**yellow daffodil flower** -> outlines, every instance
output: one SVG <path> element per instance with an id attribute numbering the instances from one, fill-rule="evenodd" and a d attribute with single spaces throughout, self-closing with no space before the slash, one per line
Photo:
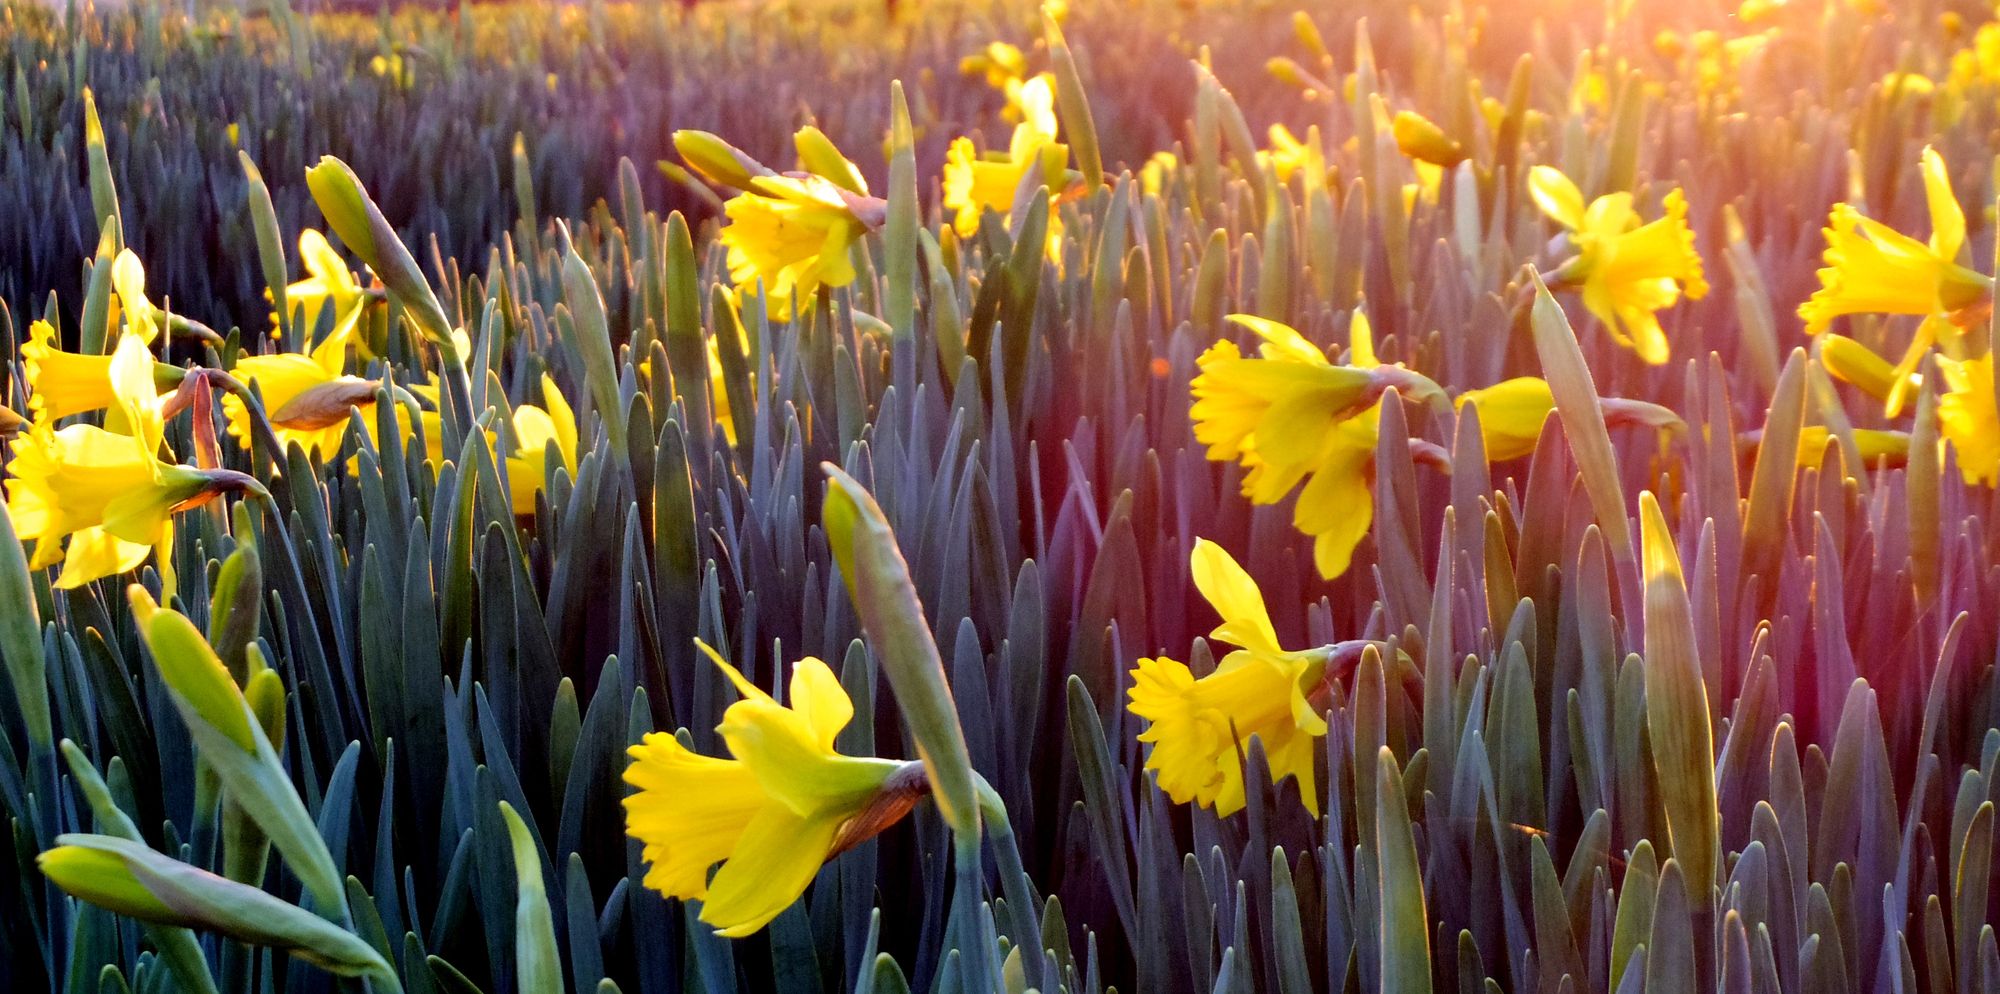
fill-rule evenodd
<path id="1" fill-rule="evenodd" d="M 1412 160 L 1448 168 L 1456 165 L 1468 157 L 1462 145 L 1448 136 L 1438 125 L 1414 111 L 1403 110 L 1396 113 L 1391 124 L 1392 135 L 1400 151 Z"/>
<path id="2" fill-rule="evenodd" d="M 965 76 L 983 76 L 988 86 L 1002 90 L 1010 80 L 1019 80 L 1026 72 L 1026 58 L 1018 46 L 995 40 L 979 52 L 960 58 L 959 72 Z"/>
<path id="3" fill-rule="evenodd" d="M 338 451 L 348 426 L 350 408 L 369 409 L 373 405 L 377 382 L 343 374 L 347 348 L 360 313 L 357 308 L 342 316 L 339 326 L 307 354 L 285 352 L 240 358 L 232 373 L 247 385 L 253 384 L 261 391 L 264 409 L 281 444 L 297 443 L 311 455 L 326 457 Z M 251 422 L 241 398 L 225 393 L 222 403 L 230 434 L 246 447 L 251 445 Z"/>
<path id="4" fill-rule="evenodd" d="M 1238 461 L 1246 470 L 1242 493 L 1257 504 L 1276 504 L 1303 482 L 1294 510 L 1293 526 L 1314 538 L 1315 564 L 1328 580 L 1344 574 L 1373 517 L 1371 475 L 1379 425 L 1379 396 L 1392 385 L 1414 399 L 1442 401 L 1442 392 L 1430 381 L 1410 371 L 1376 363 L 1365 317 L 1357 313 L 1351 325 L 1353 343 L 1351 365 L 1333 365 L 1322 351 L 1289 326 L 1250 315 L 1229 315 L 1263 339 L 1259 358 L 1244 357 L 1233 341 L 1220 340 L 1198 359 L 1199 373 L 1192 382 L 1194 434 L 1212 461 Z"/>
<path id="5" fill-rule="evenodd" d="M 1584 305 L 1620 344 L 1636 352 L 1647 363 L 1657 365 L 1669 361 L 1671 351 L 1656 313 L 1675 304 L 1684 293 L 1690 299 L 1701 299 L 1708 289 L 1687 217 L 1688 204 L 1678 188 L 1664 197 L 1664 217 L 1643 224 L 1627 191 L 1597 197 L 1586 207 L 1580 190 L 1564 175 L 1553 167 L 1537 166 L 1529 173 L 1529 191 L 1542 212 L 1568 229 L 1577 254 L 1561 266 L 1555 276 L 1566 285 L 1580 287 Z"/>
<path id="6" fill-rule="evenodd" d="M 775 320 L 789 320 L 797 303 L 815 294 L 821 286 L 845 286 L 856 277 L 849 250 L 879 218 L 866 221 L 856 210 L 872 210 L 880 201 L 858 202 L 847 192 L 821 176 L 752 176 L 749 188 L 727 201 L 723 209 L 730 223 L 721 232 L 731 278 L 746 293 L 762 283 L 769 315 Z"/>
<path id="7" fill-rule="evenodd" d="M 1553 394 L 1546 381 L 1538 377 L 1516 377 L 1490 387 L 1466 391 L 1457 398 L 1457 406 L 1474 405 L 1479 413 L 1482 443 L 1489 461 L 1503 461 L 1528 456 L 1535 451 L 1546 417 L 1556 409 Z M 1657 404 L 1610 396 L 1598 399 L 1607 427 L 1640 426 L 1672 431 L 1684 430 L 1684 422 L 1670 410 Z"/>
<path id="8" fill-rule="evenodd" d="M 1966 219 L 1950 187 L 1943 160 L 1934 150 L 1926 147 L 1921 164 L 1933 232 L 1926 244 L 1866 217 L 1850 205 L 1835 204 L 1826 230 L 1825 268 L 1818 270 L 1822 287 L 1798 311 L 1809 335 L 1823 332 L 1835 317 L 1854 314 L 1948 315 L 1989 300 L 1993 281 L 1957 263 L 1966 243 Z"/>
<path id="9" fill-rule="evenodd" d="M 978 231 L 979 220 L 987 209 L 1005 216 L 1011 211 L 1016 195 L 1030 171 L 1039 164 L 1043 185 L 1060 184 L 1068 155 L 1067 145 L 1037 140 L 1026 124 L 1016 128 L 1014 140 L 1005 156 L 981 156 L 970 138 L 955 138 L 948 150 L 943 179 L 944 206 L 953 212 L 953 229 L 962 237 L 969 237 Z M 1051 210 L 1048 237 L 1060 238 L 1060 219 Z"/>
<path id="10" fill-rule="evenodd" d="M 286 286 L 286 306 L 298 309 L 301 317 L 299 329 L 309 339 L 316 330 L 322 313 L 330 311 L 336 326 L 345 320 L 349 312 L 366 305 L 368 295 L 348 266 L 319 231 L 308 228 L 301 232 L 298 245 L 301 262 L 308 274 L 307 278 Z"/>
<path id="11" fill-rule="evenodd" d="M 72 353 L 59 349 L 55 340 L 55 330 L 49 322 L 37 320 L 30 324 L 28 341 L 21 346 L 20 354 L 29 391 L 28 405 L 31 416 L 37 420 L 53 421 L 72 415 L 111 407 L 117 402 L 110 375 L 113 356 Z M 153 361 L 150 368 L 156 389 L 165 390 L 177 386 L 186 373 L 178 368 Z"/>
<path id="12" fill-rule="evenodd" d="M 1864 466 L 1855 469 L 1870 468 L 1884 465 L 1893 467 L 1907 464 L 1910 450 L 1910 435 L 1906 432 L 1875 429 L 1854 429 L 1851 431 Z M 1836 441 L 1825 425 L 1807 425 L 1800 430 L 1797 464 L 1801 468 L 1816 468 L 1823 464 L 1826 449 Z"/>
<path id="13" fill-rule="evenodd" d="M 1456 399 L 1457 406 L 1474 405 L 1478 412 L 1482 443 L 1489 461 L 1504 461 L 1524 457 L 1534 452 L 1547 416 L 1554 410 L 1554 399 L 1547 382 L 1538 377 L 1517 377 L 1486 388 L 1467 390 Z"/>
<path id="14" fill-rule="evenodd" d="M 1024 182 L 1038 166 L 1040 182 L 1054 193 L 1063 189 L 1069 153 L 1068 145 L 1056 142 L 1057 133 L 1053 109 L 1053 95 L 1046 80 L 1039 77 L 1027 85 L 1028 89 L 1042 91 L 1034 112 L 1014 129 L 1006 153 L 981 155 L 971 138 L 957 137 L 949 147 L 942 182 L 944 208 L 953 211 L 953 229 L 963 238 L 976 233 L 982 215 L 989 209 L 1004 216 L 1010 213 Z M 1051 256 L 1059 250 L 1061 227 L 1059 216 L 1051 209 L 1048 228 Z"/>
<path id="15" fill-rule="evenodd" d="M 560 464 L 573 478 L 577 470 L 577 425 L 573 411 L 552 378 L 544 373 L 541 380 L 544 407 L 522 404 L 513 409 L 512 424 L 518 448 L 505 462 L 513 513 L 519 516 L 533 515 L 535 509 L 535 495 L 545 487 L 549 472 L 548 453 L 552 443 Z"/>
<path id="16" fill-rule="evenodd" d="M 1143 658 L 1133 670 L 1128 709 L 1150 724 L 1137 738 L 1151 746 L 1144 768 L 1157 773 L 1159 786 L 1177 803 L 1196 802 L 1225 817 L 1245 807 L 1242 756 L 1251 737 L 1261 741 L 1274 783 L 1295 776 L 1304 805 L 1316 816 L 1319 801 L 1315 778 L 1316 739 L 1327 732 L 1321 706 L 1311 700 L 1325 677 L 1328 649 L 1286 651 L 1280 646 L 1256 582 L 1220 545 L 1198 539 L 1189 564 L 1196 587 L 1223 619 L 1208 637 L 1236 646 L 1209 675 L 1197 679 L 1184 663 L 1168 658 Z"/>
<path id="17" fill-rule="evenodd" d="M 1309 149 L 1307 141 L 1299 139 L 1284 124 L 1272 124 L 1267 131 L 1269 148 L 1258 153 L 1259 165 L 1268 164 L 1280 183 L 1289 183 L 1292 177 L 1302 168 L 1312 168 L 1321 160 L 1315 149 Z"/>
<path id="18" fill-rule="evenodd" d="M 630 749 L 624 780 L 638 790 L 624 800 L 628 834 L 641 842 L 648 869 L 643 883 L 669 897 L 704 902 L 699 918 L 727 938 L 753 934 L 797 900 L 830 856 L 860 839 L 849 836 L 850 822 L 878 831 L 888 822 L 867 815 L 886 799 L 892 779 L 906 764 L 882 759 L 846 756 L 834 750 L 835 738 L 853 717 L 853 705 L 835 675 L 818 659 L 806 658 L 793 665 L 787 708 L 743 677 L 737 669 L 701 645 L 743 695 L 726 712 L 718 730 L 734 759 L 713 758 L 692 752 L 669 733 L 652 733 Z"/>
<path id="19" fill-rule="evenodd" d="M 1170 176 L 1179 169 L 1179 159 L 1174 153 L 1167 151 L 1160 151 L 1154 153 L 1141 168 L 1139 173 L 1143 192 L 1149 196 L 1160 196 Z"/>
<path id="20" fill-rule="evenodd" d="M 171 516 L 228 490 L 255 489 L 258 485 L 246 475 L 223 470 L 204 470 L 159 460 L 163 431 L 160 400 L 153 384 L 151 355 L 138 335 L 122 336 L 109 368 L 117 406 L 129 435 L 82 423 L 58 430 L 47 420 L 37 421 L 13 442 L 7 485 L 8 510 L 21 540 L 34 542 L 33 570 L 66 563 L 54 586 L 67 590 L 99 578 L 137 568 L 154 547 L 165 547 L 171 542 Z M 162 557 L 163 573 L 171 565 Z"/>
<path id="21" fill-rule="evenodd" d="M 1054 77 L 1051 73 L 1043 72 L 1030 79 L 1016 79 L 1007 81 L 1002 88 L 1008 102 L 1002 113 L 1003 120 L 1019 125 L 1024 124 L 1053 141 L 1058 132 L 1055 111 Z"/>
<path id="22" fill-rule="evenodd" d="M 1996 404 L 1993 354 L 1989 353 L 1974 359 L 1960 361 L 1939 356 L 1940 371 L 1949 391 L 1938 398 L 1938 413 L 1941 433 L 1953 448 L 1962 478 L 1969 485 L 1993 486 L 2000 481 L 2000 404 Z"/>
<path id="23" fill-rule="evenodd" d="M 711 336 L 707 342 L 707 356 L 709 375 L 709 396 L 712 415 L 723 431 L 728 444 L 732 446 L 737 444 L 737 429 L 726 386 L 718 339 Z"/>
<path id="24" fill-rule="evenodd" d="M 113 260 L 111 276 L 113 288 L 119 302 L 121 326 L 128 332 L 137 336 L 145 344 L 150 345 L 158 337 L 161 315 L 147 297 L 145 291 L 145 272 L 141 260 L 129 249 L 122 249 Z"/>

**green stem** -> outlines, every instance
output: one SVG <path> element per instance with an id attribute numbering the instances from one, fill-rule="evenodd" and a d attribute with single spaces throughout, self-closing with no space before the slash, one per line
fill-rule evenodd
<path id="1" fill-rule="evenodd" d="M 1039 902 L 1032 882 L 1025 870 L 1005 804 L 995 789 L 982 777 L 974 774 L 979 804 L 988 839 L 993 848 L 1015 935 L 1016 949 L 1027 948 L 1021 955 L 1027 987 L 1043 990 L 1050 990 L 1042 975 L 1045 955 L 1039 916 Z"/>

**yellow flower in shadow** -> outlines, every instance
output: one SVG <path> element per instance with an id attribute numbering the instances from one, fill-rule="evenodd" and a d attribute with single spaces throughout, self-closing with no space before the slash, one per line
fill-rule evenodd
<path id="1" fill-rule="evenodd" d="M 1327 731 L 1323 716 L 1309 697 L 1324 679 L 1329 650 L 1288 651 L 1281 648 L 1255 581 L 1220 545 L 1198 539 L 1189 562 L 1196 587 L 1222 618 L 1209 638 L 1238 646 L 1221 660 L 1214 672 L 1197 679 L 1184 663 L 1166 658 L 1141 658 L 1133 670 L 1128 709 L 1150 724 L 1137 738 L 1151 746 L 1144 768 L 1157 774 L 1159 786 L 1177 803 L 1197 802 L 1224 817 L 1244 807 L 1243 757 L 1250 738 L 1261 740 L 1274 784 L 1294 776 L 1307 809 L 1318 815 L 1318 791 L 1315 785 L 1315 741 Z"/>
<path id="2" fill-rule="evenodd" d="M 556 460 L 573 478 L 577 470 L 578 429 L 573 411 L 553 379 L 545 373 L 541 381 L 544 408 L 525 404 L 514 407 L 512 421 L 517 450 L 506 458 L 504 469 L 507 474 L 513 514 L 520 516 L 532 515 L 535 510 L 535 495 L 544 489 L 550 473 L 549 461 L 552 448 Z"/>
<path id="3" fill-rule="evenodd" d="M 307 354 L 286 352 L 240 358 L 231 373 L 247 385 L 254 384 L 261 393 L 264 409 L 281 444 L 297 443 L 310 455 L 326 458 L 337 452 L 346 434 L 351 408 L 370 409 L 374 403 L 377 382 L 343 374 L 346 352 L 361 312 L 358 307 L 343 314 L 337 327 Z M 232 394 L 224 394 L 222 404 L 230 435 L 247 448 L 252 444 L 251 423 L 243 400 Z"/>
<path id="4" fill-rule="evenodd" d="M 1579 189 L 1557 169 L 1538 165 L 1529 173 L 1529 193 L 1543 213 L 1568 229 L 1577 254 L 1560 266 L 1555 277 L 1566 285 L 1580 289 L 1583 303 L 1619 344 L 1634 351 L 1647 363 L 1657 365 L 1668 361 L 1672 352 L 1656 315 L 1682 298 L 1701 299 L 1709 289 L 1687 219 L 1688 205 L 1680 189 L 1671 190 L 1663 200 L 1663 217 L 1643 223 L 1628 192 L 1617 192 L 1596 198 L 1587 205 Z"/>
<path id="5" fill-rule="evenodd" d="M 877 804 L 900 805 L 896 818 L 915 800 L 886 789 L 905 764 L 888 760 L 843 755 L 833 749 L 836 736 L 853 718 L 853 705 L 836 677 L 818 658 L 804 658 L 794 665 L 789 687 L 789 707 L 780 704 L 705 645 L 700 645 L 743 696 L 726 711 L 718 730 L 734 759 L 695 754 L 670 733 L 652 733 L 630 749 L 624 781 L 638 790 L 624 800 L 628 834 L 641 842 L 648 867 L 643 883 L 668 897 L 703 901 L 700 918 L 725 937 L 739 937 L 755 933 L 798 899 L 828 858 L 860 839 L 848 835 L 851 826 L 865 826 L 872 835 L 895 818 L 880 819 Z"/>

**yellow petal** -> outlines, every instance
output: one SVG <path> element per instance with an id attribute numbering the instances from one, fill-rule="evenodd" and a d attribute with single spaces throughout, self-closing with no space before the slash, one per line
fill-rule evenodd
<path id="1" fill-rule="evenodd" d="M 1458 398 L 1458 405 L 1473 404 L 1478 412 L 1482 439 L 1489 461 L 1504 461 L 1524 457 L 1534 451 L 1546 418 L 1554 409 L 1554 399 L 1548 384 L 1539 377 L 1516 377 L 1487 388 L 1467 391 Z"/>
<path id="2" fill-rule="evenodd" d="M 1966 235 L 1966 221 L 1961 207 L 1951 187 L 1949 176 L 1941 156 L 1933 147 L 1926 146 L 1922 154 L 1920 165 L 1932 227 L 1930 249 L 1942 260 L 1955 261 L 1964 243 Z"/>
<path id="3" fill-rule="evenodd" d="M 1570 179 L 1558 170 L 1549 166 L 1536 166 L 1529 171 L 1528 184 L 1530 196 L 1545 215 L 1573 231 L 1583 230 L 1585 209 L 1582 193 Z"/>
<path id="4" fill-rule="evenodd" d="M 823 865 L 839 825 L 830 819 L 801 817 L 778 805 L 761 809 L 744 830 L 735 851 L 712 880 L 699 918 L 715 928 L 718 935 L 733 938 L 754 934 L 799 899 Z"/>
<path id="5" fill-rule="evenodd" d="M 752 773 L 739 761 L 701 756 L 684 748 L 670 733 L 652 733 L 627 750 L 631 760 L 622 777 L 638 791 L 624 799 L 628 835 L 640 841 L 648 869 L 643 883 L 664 895 L 682 899 L 698 899 L 706 894 L 709 868 L 729 857 L 750 820 L 768 802 Z"/>
<path id="6" fill-rule="evenodd" d="M 1190 566 L 1192 578 L 1197 588 L 1223 620 L 1212 632 L 1210 637 L 1246 648 L 1274 652 L 1281 651 L 1260 590 L 1252 578 L 1222 547 L 1206 539 L 1198 539 L 1193 549 Z"/>
<path id="7" fill-rule="evenodd" d="M 825 663 L 814 657 L 806 657 L 795 663 L 789 687 L 791 708 L 801 716 L 821 748 L 831 752 L 838 734 L 852 719 L 854 711 L 852 702 L 844 688 Z"/>

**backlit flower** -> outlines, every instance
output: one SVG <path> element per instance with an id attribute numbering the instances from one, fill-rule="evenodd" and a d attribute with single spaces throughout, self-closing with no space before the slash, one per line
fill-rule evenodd
<path id="1" fill-rule="evenodd" d="M 53 421 L 72 415 L 112 407 L 116 402 L 111 377 L 112 356 L 71 353 L 58 348 L 53 327 L 48 321 L 36 320 L 31 323 L 28 340 L 19 348 L 28 389 L 28 408 L 33 419 Z M 185 375 L 180 369 L 155 362 L 149 367 L 156 388 L 172 388 Z"/>
<path id="2" fill-rule="evenodd" d="M 1824 255 L 1826 266 L 1818 271 L 1821 287 L 1798 311 L 1809 335 L 1823 332 L 1836 317 L 1854 314 L 1950 315 L 1990 300 L 1992 280 L 1958 263 L 1966 242 L 1966 220 L 1951 187 L 1942 159 L 1934 149 L 1926 148 L 1920 161 L 1933 231 L 1928 242 L 1922 242 L 1866 217 L 1849 204 L 1834 204 L 1824 234 L 1827 245 Z"/>
<path id="3" fill-rule="evenodd" d="M 1962 478 L 1968 484 L 1992 486 L 2000 482 L 2000 406 L 1996 404 L 1993 354 L 1989 353 L 1976 359 L 1956 360 L 1939 357 L 1939 367 L 1949 391 L 1938 398 L 1938 411 L 1941 433 L 1955 451 Z"/>
<path id="4" fill-rule="evenodd" d="M 1244 807 L 1243 756 L 1251 737 L 1261 741 L 1274 783 L 1295 776 L 1304 805 L 1316 815 L 1319 811 L 1314 764 L 1316 739 L 1327 731 L 1321 709 L 1309 697 L 1324 679 L 1328 649 L 1289 651 L 1281 649 L 1256 582 L 1219 546 L 1204 539 L 1196 542 L 1190 563 L 1194 584 L 1223 620 L 1208 637 L 1240 647 L 1224 657 L 1211 674 L 1197 679 L 1183 662 L 1161 657 L 1140 659 L 1132 672 L 1128 709 L 1150 723 L 1138 739 L 1151 745 L 1144 768 L 1157 773 L 1159 786 L 1177 803 L 1197 802 L 1224 817 Z"/>
<path id="5" fill-rule="evenodd" d="M 761 283 L 767 302 L 767 311 L 774 320 L 789 320 L 798 301 L 812 296 L 822 286 L 845 286 L 857 275 L 849 254 L 851 248 L 880 218 L 864 223 L 853 196 L 821 176 L 755 176 L 749 189 L 725 202 L 724 211 L 730 222 L 721 231 L 731 277 L 739 288 L 749 292 Z"/>
<path id="6" fill-rule="evenodd" d="M 1030 172 L 1039 167 L 1039 184 L 1057 192 L 1063 188 L 1069 148 L 1055 140 L 1057 136 L 1052 108 L 1045 114 L 1031 115 L 1013 130 L 1007 152 L 981 154 L 972 139 L 961 137 L 954 140 L 948 150 L 942 180 L 944 208 L 953 212 L 953 228 L 963 238 L 975 234 L 985 210 L 1008 216 Z M 1060 218 L 1051 210 L 1048 231 L 1052 244 L 1060 237 Z"/>
<path id="7" fill-rule="evenodd" d="M 578 437 L 574 413 L 552 378 L 545 373 L 541 379 L 544 408 L 525 404 L 514 407 L 512 420 L 517 450 L 505 460 L 513 513 L 517 515 L 533 515 L 535 508 L 535 495 L 545 487 L 549 472 L 548 460 L 551 446 L 560 465 L 573 477 L 576 472 Z"/>
<path id="8" fill-rule="evenodd" d="M 797 900 L 825 862 L 853 839 L 843 835 L 850 823 L 861 823 L 878 832 L 886 823 L 864 816 L 885 799 L 885 788 L 905 765 L 891 760 L 845 756 L 833 750 L 835 738 L 853 717 L 852 703 L 836 677 L 819 659 L 805 658 L 794 665 L 789 688 L 790 707 L 782 706 L 703 644 L 701 647 L 743 694 L 727 711 L 718 729 L 734 759 L 707 757 L 687 749 L 672 734 L 652 733 L 630 749 L 624 780 L 638 790 L 624 800 L 628 834 L 641 842 L 648 869 L 643 883 L 669 897 L 704 902 L 699 918 L 725 936 L 738 937 L 756 932 Z"/>
<path id="9" fill-rule="evenodd" d="M 1317 346 L 1286 325 L 1246 314 L 1229 317 L 1263 338 L 1259 358 L 1244 357 L 1233 341 L 1220 340 L 1198 359 L 1199 373 L 1192 382 L 1194 434 L 1212 461 L 1237 461 L 1245 468 L 1242 493 L 1257 504 L 1275 504 L 1303 483 L 1294 507 L 1293 526 L 1314 538 L 1315 565 L 1326 579 L 1343 575 L 1372 520 L 1372 473 L 1382 393 L 1391 386 L 1416 399 L 1441 401 L 1442 394 L 1432 382 L 1403 368 L 1376 364 L 1365 317 L 1357 313 L 1351 324 L 1353 345 L 1350 365 L 1333 365 Z"/>
<path id="10" fill-rule="evenodd" d="M 346 351 L 360 313 L 356 308 L 343 315 L 337 328 L 307 354 L 286 352 L 240 358 L 231 373 L 248 385 L 254 384 L 261 393 L 264 410 L 281 444 L 298 443 L 309 455 L 325 457 L 337 452 L 345 436 L 351 408 L 372 408 L 377 382 L 343 374 Z M 226 393 L 221 401 L 231 435 L 247 448 L 252 444 L 251 423 L 242 399 Z"/>
<path id="11" fill-rule="evenodd" d="M 320 232 L 309 228 L 301 232 L 299 242 L 300 260 L 309 276 L 286 287 L 286 305 L 299 311 L 301 320 L 298 330 L 308 337 L 317 329 L 321 314 L 330 311 L 335 327 L 339 326 L 350 312 L 367 304 L 367 293 L 345 262 Z"/>
<path id="12" fill-rule="evenodd" d="M 1556 277 L 1566 285 L 1580 288 L 1584 305 L 1620 344 L 1635 351 L 1647 364 L 1667 363 L 1671 351 L 1656 313 L 1675 304 L 1684 293 L 1690 299 L 1701 299 L 1708 289 L 1687 217 L 1688 205 L 1679 188 L 1669 192 L 1663 200 L 1664 216 L 1643 224 L 1627 191 L 1597 197 L 1586 206 L 1578 188 L 1557 169 L 1539 165 L 1529 172 L 1529 191 L 1545 215 L 1568 228 L 1577 253 L 1560 267 Z"/>
<path id="13" fill-rule="evenodd" d="M 226 491 L 255 488 L 255 482 L 242 474 L 221 470 L 205 470 L 159 460 L 163 429 L 159 397 L 153 386 L 150 354 L 137 334 L 122 337 L 110 365 L 118 416 L 128 434 L 82 423 L 57 430 L 49 420 L 38 420 L 13 440 L 6 487 L 9 514 L 21 540 L 35 544 L 30 569 L 66 564 L 54 585 L 63 590 L 138 567 L 153 549 L 171 541 L 171 516 Z"/>

